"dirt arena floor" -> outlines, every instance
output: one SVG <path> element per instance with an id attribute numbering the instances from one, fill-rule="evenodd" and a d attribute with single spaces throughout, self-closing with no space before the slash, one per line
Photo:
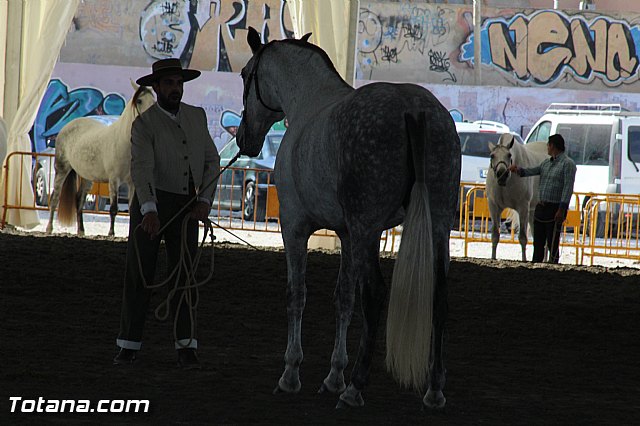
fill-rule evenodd
<path id="1" fill-rule="evenodd" d="M 282 370 L 286 344 L 285 257 L 282 251 L 257 251 L 230 244 L 215 245 L 215 278 L 202 289 L 199 311 L 201 371 L 184 372 L 177 368 L 170 325 L 153 319 L 150 312 L 143 349 L 132 368 L 112 367 L 120 308 L 126 241 L 0 232 L 0 341 L 0 424 L 210 424 L 217 425 L 250 424 L 297 425 L 315 424 L 406 425 L 522 425 L 577 424 L 616 425 L 637 423 L 640 409 L 640 270 L 563 266 L 533 266 L 517 262 L 454 258 L 451 265 L 449 296 L 450 316 L 448 320 L 446 410 L 437 413 L 421 410 L 421 395 L 399 387 L 384 369 L 384 336 L 380 336 L 369 387 L 364 391 L 365 406 L 359 409 L 335 410 L 336 396 L 315 393 L 329 368 L 334 332 L 332 293 L 339 266 L 338 255 L 312 251 L 308 264 L 308 297 L 303 330 L 302 390 L 296 395 L 271 395 Z M 10 413 L 12 395 L 33 400 L 83 399 L 96 404 L 100 400 L 149 399 L 149 414 L 100 414 Z M 355 360 L 361 320 L 356 314 L 350 330 L 349 345 L 350 361 Z M 382 269 L 388 282 L 392 273 L 393 259 L 382 259 Z M 201 267 L 206 272 L 210 263 L 204 255 Z M 159 292 L 152 302 L 154 308 L 162 300 Z"/>

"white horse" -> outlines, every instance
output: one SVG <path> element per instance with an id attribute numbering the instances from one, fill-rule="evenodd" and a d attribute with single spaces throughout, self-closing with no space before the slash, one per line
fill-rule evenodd
<path id="1" fill-rule="evenodd" d="M 120 117 L 110 125 L 99 117 L 84 117 L 73 120 L 62 128 L 56 139 L 55 168 L 55 181 L 49 209 L 50 216 L 46 231 L 52 233 L 55 209 L 59 202 L 58 219 L 62 225 L 72 225 L 74 212 L 76 215 L 78 235 L 84 235 L 82 212 L 87 193 L 93 182 L 109 182 L 110 212 L 111 223 L 108 235 L 113 237 L 115 220 L 118 210 L 118 189 L 121 183 L 127 183 L 129 187 L 129 203 L 134 193 L 130 174 L 131 152 L 131 126 L 135 118 L 156 102 L 152 92 L 149 88 L 132 85 L 136 91 Z"/>
<path id="2" fill-rule="evenodd" d="M 538 189 L 539 183 L 539 176 L 523 177 L 509 171 L 509 167 L 512 163 L 525 168 L 537 166 L 548 156 L 546 142 L 535 142 L 524 145 L 517 143 L 511 134 L 506 133 L 501 136 L 497 145 L 489 143 L 491 153 L 490 164 L 491 170 L 486 179 L 487 198 L 492 222 L 492 259 L 496 259 L 497 246 L 500 238 L 500 220 L 502 211 L 507 207 L 517 211 L 520 224 L 518 234 L 519 242 L 522 248 L 522 261 L 526 261 L 527 225 L 533 230 L 533 214 L 539 199 Z"/>

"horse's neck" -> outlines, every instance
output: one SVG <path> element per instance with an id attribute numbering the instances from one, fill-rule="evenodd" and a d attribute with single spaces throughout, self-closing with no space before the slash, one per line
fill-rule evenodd
<path id="1" fill-rule="evenodd" d="M 137 115 L 132 105 L 131 101 L 128 101 L 122 113 L 118 119 L 104 130 L 118 136 L 114 138 L 114 142 L 121 143 L 127 146 L 127 150 L 130 143 L 130 135 L 132 123 Z"/>
<path id="2" fill-rule="evenodd" d="M 297 46 L 278 46 L 283 51 L 273 52 L 283 59 L 272 59 L 278 62 L 278 67 L 272 67 L 270 77 L 274 83 L 275 96 L 280 100 L 281 107 L 291 122 L 295 120 L 295 116 L 306 114 L 313 111 L 317 111 L 343 98 L 354 90 L 336 73 L 330 67 L 316 51 Z M 293 50 L 293 52 L 286 53 L 285 48 Z"/>

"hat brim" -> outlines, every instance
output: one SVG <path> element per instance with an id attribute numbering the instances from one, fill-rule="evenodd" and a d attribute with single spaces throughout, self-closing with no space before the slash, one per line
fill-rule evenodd
<path id="1" fill-rule="evenodd" d="M 188 82 L 197 78 L 202 74 L 199 70 L 187 69 L 175 70 L 177 69 L 166 69 L 158 72 L 143 76 L 136 80 L 136 83 L 141 86 L 150 86 L 161 77 L 167 75 L 181 74 L 184 82 Z"/>

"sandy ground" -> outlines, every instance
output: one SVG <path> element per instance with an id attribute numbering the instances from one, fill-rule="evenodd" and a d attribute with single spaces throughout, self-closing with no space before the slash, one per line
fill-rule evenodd
<path id="1" fill-rule="evenodd" d="M 214 228 L 214 234 L 217 242 L 229 242 L 243 244 L 247 243 L 257 246 L 283 248 L 282 238 L 278 232 L 263 232 L 262 229 L 276 229 L 276 225 L 272 222 L 267 225 L 260 223 L 245 222 L 247 228 L 255 225 L 256 230 L 234 230 L 226 231 L 220 228 Z M 465 255 L 464 239 L 456 238 L 459 234 L 454 231 L 450 243 L 450 251 L 451 257 L 466 257 L 484 259 L 491 259 L 491 243 L 473 242 L 468 244 L 466 256 Z M 85 228 L 87 236 L 106 236 L 109 228 L 109 216 L 102 214 L 85 214 Z M 498 246 L 497 256 L 499 259 L 520 261 L 521 257 L 521 249 L 519 244 L 501 242 Z M 598 257 L 594 257 L 593 264 L 599 266 L 640 268 L 640 263 L 635 260 Z M 336 239 L 325 237 L 316 237 L 310 244 L 310 248 L 331 249 L 336 248 Z M 127 238 L 128 233 L 128 216 L 121 215 L 116 217 L 115 231 L 117 237 Z M 575 248 L 570 247 L 561 247 L 561 264 L 577 265 Z M 40 233 L 45 231 L 49 212 L 39 211 L 38 214 L 41 224 L 33 229 L 20 231 Z M 63 227 L 55 220 L 54 225 L 54 235 L 75 235 L 76 227 Z M 534 249 L 530 243 L 527 247 L 527 259 L 531 259 Z M 227 217 L 218 221 L 221 226 L 225 227 L 231 222 Z M 590 259 L 584 257 L 583 264 L 590 265 Z M 235 227 L 239 227 L 241 223 L 239 220 L 234 220 Z M 382 249 L 385 243 L 380 243 Z M 400 241 L 396 240 L 396 247 Z"/>
<path id="2" fill-rule="evenodd" d="M 640 270 L 629 268 L 579 267 L 568 265 L 536 265 L 508 260 L 493 261 L 480 258 L 452 258 L 449 279 L 449 313 L 446 339 L 447 407 L 442 413 L 421 410 L 421 394 L 400 387 L 384 369 L 384 326 L 379 334 L 369 385 L 364 392 L 365 406 L 359 409 L 335 410 L 337 396 L 315 393 L 329 369 L 335 329 L 333 294 L 340 261 L 336 254 L 318 251 L 309 253 L 307 272 L 307 300 L 302 331 L 304 361 L 301 368 L 302 388 L 297 395 L 271 395 L 282 370 L 287 338 L 285 253 L 272 247 L 253 250 L 239 244 L 215 243 L 215 264 L 204 255 L 200 275 L 214 267 L 213 279 L 202 288 L 198 311 L 201 371 L 184 372 L 177 368 L 170 323 L 157 321 L 149 311 L 142 351 L 132 368 L 112 367 L 120 310 L 126 242 L 124 238 L 86 237 L 0 231 L 0 342 L 0 425 L 64 424 L 333 425 L 526 425 L 574 424 L 621 425 L 636 424 L 640 410 L 640 351 L 638 303 L 640 299 Z M 80 399 L 96 404 L 101 400 L 149 399 L 149 413 L 92 414 L 11 413 L 10 396 L 32 400 Z M 362 321 L 357 305 L 347 342 L 350 363 L 346 371 L 347 380 L 356 357 Z M 383 256 L 380 268 L 389 284 L 394 260 Z M 160 303 L 164 295 L 161 290 L 152 297 L 152 310 Z"/>

